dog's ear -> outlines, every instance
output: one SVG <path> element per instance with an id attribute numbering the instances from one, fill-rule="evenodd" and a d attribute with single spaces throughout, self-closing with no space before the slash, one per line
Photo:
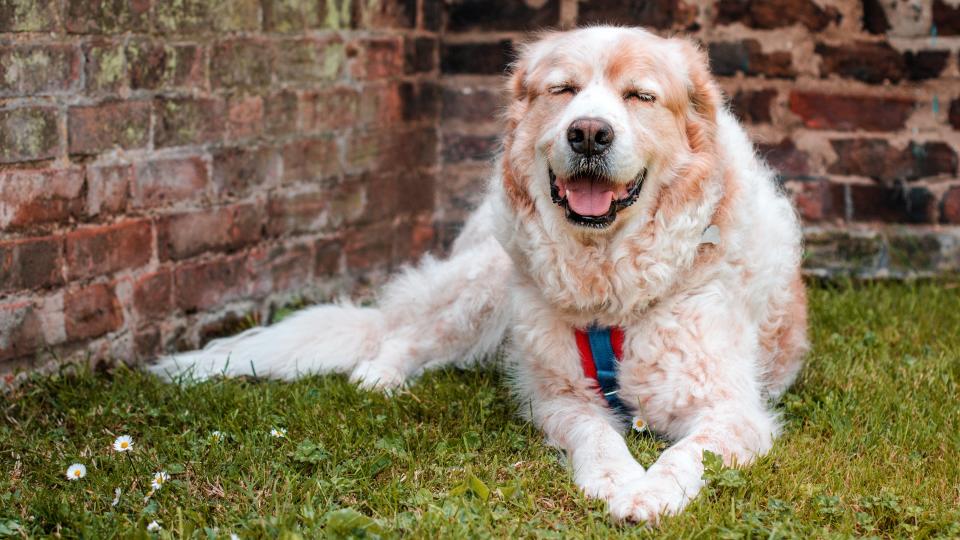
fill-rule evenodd
<path id="1" fill-rule="evenodd" d="M 707 55 L 696 42 L 677 37 L 676 41 L 687 64 L 689 109 L 687 116 L 687 134 L 691 147 L 695 151 L 701 151 L 713 146 L 716 131 L 717 115 L 722 103 L 722 95 L 709 70 L 709 61 Z"/>

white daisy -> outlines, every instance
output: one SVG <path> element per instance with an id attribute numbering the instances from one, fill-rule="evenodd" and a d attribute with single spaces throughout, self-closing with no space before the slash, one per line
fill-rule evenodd
<path id="1" fill-rule="evenodd" d="M 151 523 L 147 525 L 147 530 L 153 532 L 155 532 L 161 530 L 162 528 L 156 520 L 152 521 L 151 522 Z"/>
<path id="2" fill-rule="evenodd" d="M 214 430 L 210 435 L 210 438 L 212 442 L 216 442 L 218 443 L 222 441 L 225 437 L 224 433 L 218 430 Z"/>
<path id="3" fill-rule="evenodd" d="M 116 438 L 113 444 L 113 449 L 118 452 L 125 452 L 133 450 L 133 438 L 127 435 L 123 435 Z"/>
<path id="4" fill-rule="evenodd" d="M 111 507 L 115 507 L 119 504 L 121 496 L 122 491 L 120 487 L 116 488 L 114 492 L 115 496 L 111 504 Z"/>
<path id="5" fill-rule="evenodd" d="M 85 477 L 87 472 L 85 465 L 78 463 L 74 463 L 68 467 L 66 473 L 66 477 L 71 481 L 80 479 Z"/>
<path id="6" fill-rule="evenodd" d="M 169 478 L 169 474 L 164 471 L 159 471 L 154 474 L 151 484 L 153 490 L 155 491 L 160 489 L 166 482 Z"/>
<path id="7" fill-rule="evenodd" d="M 632 427 L 634 431 L 638 432 L 642 432 L 646 430 L 647 426 L 644 420 L 638 416 L 634 416 L 632 420 Z"/>
<path id="8" fill-rule="evenodd" d="M 286 436 L 287 430 L 284 428 L 272 428 L 269 434 L 275 438 L 283 438 Z"/>
<path id="9" fill-rule="evenodd" d="M 240 540 L 240 536 L 235 533 L 230 533 L 229 537 L 230 539 L 231 540 Z"/>

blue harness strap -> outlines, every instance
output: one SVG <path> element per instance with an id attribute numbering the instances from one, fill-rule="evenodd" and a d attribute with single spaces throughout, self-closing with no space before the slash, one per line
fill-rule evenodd
<path id="1" fill-rule="evenodd" d="M 615 352 L 611 328 L 592 325 L 584 331 L 577 331 L 579 335 L 585 334 L 589 350 L 584 350 L 582 339 L 578 339 L 578 345 L 581 350 L 582 361 L 585 373 L 589 376 L 594 376 L 594 372 L 600 391 L 611 408 L 619 414 L 630 416 L 629 411 L 619 396 L 619 387 L 617 379 L 617 367 L 619 360 Z M 616 330 L 620 333 L 622 344 L 622 331 Z M 586 353 L 590 353 L 588 359 Z M 588 362 L 592 363 L 591 367 Z"/>

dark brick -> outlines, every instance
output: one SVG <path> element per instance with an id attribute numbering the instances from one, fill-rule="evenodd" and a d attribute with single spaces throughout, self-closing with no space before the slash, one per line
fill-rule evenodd
<path id="1" fill-rule="evenodd" d="M 92 106 L 70 107 L 68 115 L 68 130 L 69 152 L 73 154 L 91 154 L 106 151 L 117 147 L 125 149 L 145 147 L 149 138 L 150 115 L 151 105 L 150 101 L 110 101 Z"/>
<path id="2" fill-rule="evenodd" d="M 128 205 L 133 175 L 133 166 L 126 164 L 121 165 L 87 165 L 86 170 L 87 194 L 87 215 L 91 216 L 120 214 L 126 210 Z"/>
<path id="3" fill-rule="evenodd" d="M 940 209 L 940 219 L 942 223 L 949 224 L 960 225 L 960 186 L 949 189 L 943 196 Z"/>
<path id="4" fill-rule="evenodd" d="M 148 13 L 152 3 L 148 0 L 67 0 L 65 23 L 68 32 L 80 34 L 116 34 L 128 31 L 140 32 L 147 29 Z"/>
<path id="5" fill-rule="evenodd" d="M 854 184 L 849 186 L 853 209 L 852 220 L 857 221 L 900 223 L 910 222 L 913 214 L 909 191 L 898 185 L 890 186 L 875 184 Z"/>
<path id="6" fill-rule="evenodd" d="M 771 105 L 777 94 L 777 90 L 773 89 L 764 89 L 762 90 L 740 90 L 736 93 L 731 102 L 731 109 L 741 122 L 748 123 L 767 123 L 772 122 Z"/>
<path id="7" fill-rule="evenodd" d="M 792 91 L 789 98 L 790 110 L 802 119 L 805 127 L 819 129 L 853 130 L 860 129 L 871 131 L 894 131 L 904 128 L 907 119 L 914 110 L 914 99 L 905 97 L 831 94 L 811 91 Z"/>
<path id="8" fill-rule="evenodd" d="M 946 50 L 941 50 L 929 51 L 906 52 L 903 57 L 909 79 L 915 81 L 938 78 L 946 66 L 949 58 L 950 52 Z"/>
<path id="9" fill-rule="evenodd" d="M 314 274 L 317 277 L 330 277 L 342 275 L 343 245 L 338 239 L 325 239 L 317 240 L 315 247 Z"/>
<path id="10" fill-rule="evenodd" d="M 336 141 L 332 138 L 319 138 L 315 139 L 302 140 L 289 143 L 282 148 L 283 170 L 283 182 L 308 181 L 315 181 L 336 176 L 340 171 Z"/>
<path id="11" fill-rule="evenodd" d="M 64 296 L 64 315 L 67 338 L 71 340 L 88 339 L 95 338 L 119 329 L 123 323 L 123 315 L 119 301 L 111 287 L 106 284 L 94 284 L 78 290 L 68 291 Z"/>
<path id="12" fill-rule="evenodd" d="M 141 276 L 134 281 L 134 289 L 133 304 L 140 322 L 160 319 L 168 315 L 172 309 L 173 274 L 167 269 Z"/>
<path id="13" fill-rule="evenodd" d="M 422 26 L 425 30 L 432 31 L 436 31 L 441 29 L 444 9 L 443 0 L 422 0 Z"/>
<path id="14" fill-rule="evenodd" d="M 134 208 L 152 208 L 204 197 L 210 182 L 206 163 L 199 157 L 178 158 L 160 159 L 138 163 L 135 169 L 135 178 L 132 184 L 131 195 Z"/>
<path id="15" fill-rule="evenodd" d="M 372 126 L 378 129 L 384 130 L 401 122 L 405 113 L 410 114 L 417 109 L 419 101 L 412 103 L 404 103 L 401 91 L 403 87 L 407 87 L 415 83 L 391 83 L 380 85 L 367 85 L 361 94 L 359 100 L 354 127 L 363 126 Z M 406 88 L 411 98 L 415 98 L 410 88 Z"/>
<path id="16" fill-rule="evenodd" d="M 155 1 L 154 15 L 155 27 L 160 33 L 192 35 L 214 31 L 220 33 L 243 31 L 254 31 L 260 29 L 260 0 L 221 0 L 216 2 L 208 0 Z"/>
<path id="17" fill-rule="evenodd" d="M 449 3 L 447 30 L 455 32 L 478 30 L 509 31 L 514 30 L 530 30 L 559 25 L 560 0 L 548 0 L 539 3 L 541 7 L 533 7 L 523 0 L 460 0 Z M 580 5 L 581 14 L 590 2 Z"/>
<path id="18" fill-rule="evenodd" d="M 44 331 L 44 315 L 41 307 L 34 302 L 15 301 L 10 303 L 0 303 L 0 361 L 28 356 L 36 353 L 47 344 Z"/>
<path id="19" fill-rule="evenodd" d="M 804 222 L 817 222 L 841 220 L 845 218 L 845 185 L 836 183 L 823 179 L 817 179 L 808 181 L 788 182 L 794 204 Z"/>
<path id="20" fill-rule="evenodd" d="M 225 105 L 222 100 L 215 98 L 163 98 L 156 101 L 157 118 L 155 132 L 155 143 L 157 147 L 203 144 L 222 140 L 225 128 Z"/>
<path id="21" fill-rule="evenodd" d="M 351 57 L 350 66 L 350 72 L 353 78 L 360 80 L 372 80 L 402 76 L 404 72 L 404 51 L 402 39 L 394 37 L 378 37 L 359 40 L 350 43 L 346 50 L 347 55 Z"/>
<path id="22" fill-rule="evenodd" d="M 41 107 L 26 107 L 16 109 L 0 110 L 0 163 L 6 163 L 47 159 L 55 156 L 60 143 L 59 131 L 57 124 L 57 110 L 53 108 Z"/>
<path id="23" fill-rule="evenodd" d="M 948 120 L 951 126 L 956 130 L 960 130 L 960 99 L 954 99 L 951 103 L 948 115 Z"/>
<path id="24" fill-rule="evenodd" d="M 815 52 L 821 56 L 821 76 L 826 76 L 832 74 L 847 78 L 851 78 L 872 84 L 878 84 L 888 80 L 893 83 L 899 82 L 905 75 L 906 70 L 903 57 L 886 42 L 856 42 L 835 46 L 819 43 L 815 46 Z"/>
<path id="25" fill-rule="evenodd" d="M 135 89 L 198 88 L 203 85 L 204 73 L 203 51 L 200 47 L 193 45 L 168 45 L 146 42 L 130 43 L 125 50 L 128 67 L 130 88 Z"/>
<path id="26" fill-rule="evenodd" d="M 112 225 L 85 227 L 69 233 L 66 237 L 66 258 L 68 278 L 72 280 L 87 278 L 142 266 L 149 262 L 152 254 L 152 236 L 150 223 L 144 220 L 139 221 L 127 221 Z"/>
<path id="27" fill-rule="evenodd" d="M 446 163 L 472 160 L 487 161 L 491 159 L 498 147 L 500 137 L 487 135 L 453 134 L 445 134 L 443 138 L 443 157 Z"/>
<path id="28" fill-rule="evenodd" d="M 717 6 L 717 22 L 721 24 L 730 24 L 739 22 L 751 27 L 763 29 L 770 29 L 787 27 L 798 23 L 813 31 L 822 31 L 832 22 L 839 22 L 841 17 L 838 11 L 832 7 L 822 8 L 812 0 L 720 0 Z"/>
<path id="29" fill-rule="evenodd" d="M 467 122 L 488 122 L 496 120 L 498 111 L 503 104 L 499 93 L 486 88 L 477 87 L 464 89 L 452 88 L 444 88 L 442 96 L 442 119 L 455 119 Z"/>
<path id="30" fill-rule="evenodd" d="M 0 292 L 50 287 L 64 283 L 61 269 L 63 262 L 62 239 L 52 237 L 44 237 L 22 240 L 0 241 Z"/>
<path id="31" fill-rule="evenodd" d="M 270 84 L 274 61 L 272 48 L 268 42 L 262 40 L 248 39 L 237 39 L 218 43 L 213 47 L 210 63 L 210 75 L 211 83 L 215 88 L 254 87 L 262 87 Z"/>
<path id="32" fill-rule="evenodd" d="M 161 332 L 156 326 L 150 325 L 137 329 L 133 335 L 136 358 L 142 361 L 150 361 L 156 358 L 163 353 L 163 344 Z"/>
<path id="33" fill-rule="evenodd" d="M 880 0 L 863 0 L 862 5 L 863 17 L 862 16 L 863 29 L 872 34 L 884 34 L 892 28 L 889 23 L 883 6 Z"/>
<path id="34" fill-rule="evenodd" d="M 318 27 L 324 22 L 327 12 L 327 3 L 316 1 L 282 0 L 262 0 L 263 16 L 263 26 L 266 31 L 281 33 L 295 33 Z"/>
<path id="35" fill-rule="evenodd" d="M 236 256 L 225 259 L 219 259 L 183 265 L 176 269 L 174 280 L 174 298 L 177 306 L 189 313 L 209 309 L 246 296 L 249 282 L 244 256 Z"/>
<path id="36" fill-rule="evenodd" d="M 937 215 L 937 201 L 935 196 L 926 187 L 920 186 L 913 186 L 905 193 L 906 203 L 907 220 L 909 223 L 920 224 L 935 223 Z"/>
<path id="37" fill-rule="evenodd" d="M 809 175 L 809 155 L 804 151 L 797 149 L 793 141 L 785 137 L 778 144 L 758 144 L 758 153 L 779 173 L 781 177 L 789 178 L 804 177 Z"/>
<path id="38" fill-rule="evenodd" d="M 127 80 L 125 55 L 123 45 L 107 41 L 98 40 L 84 45 L 86 91 L 91 94 L 102 93 L 116 93 L 124 86 Z"/>
<path id="39" fill-rule="evenodd" d="M 49 223 L 65 223 L 82 213 L 84 180 L 81 168 L 69 168 L 67 169 L 29 169 L 0 171 L 0 228 L 15 229 L 23 229 Z"/>
<path id="40" fill-rule="evenodd" d="M 285 90 L 264 98 L 264 128 L 267 133 L 275 135 L 283 135 L 296 131 L 299 112 L 299 96 L 294 92 Z"/>
<path id="41" fill-rule="evenodd" d="M 438 46 L 438 42 L 436 38 L 432 37 L 407 37 L 404 42 L 404 73 L 409 74 L 426 73 L 434 70 L 437 64 Z"/>
<path id="42" fill-rule="evenodd" d="M 768 53 L 763 53 L 759 42 L 751 39 L 735 42 L 717 42 L 709 44 L 708 49 L 711 69 L 715 75 L 724 76 L 733 76 L 739 71 L 749 76 L 760 75 L 776 78 L 792 78 L 796 76 L 796 72 L 793 68 L 791 54 L 787 51 L 780 51 Z"/>
<path id="43" fill-rule="evenodd" d="M 677 27 L 689 29 L 696 19 L 697 9 L 682 0 L 582 0 L 579 4 L 578 23 L 582 25 L 599 24 L 611 24 L 631 26 L 641 26 L 665 29 Z"/>
<path id="44" fill-rule="evenodd" d="M 437 119 L 441 104 L 440 91 L 439 86 L 432 82 L 411 83 L 406 82 L 401 84 L 399 89 L 400 101 L 402 105 L 402 118 L 406 121 L 419 121 Z"/>
<path id="45" fill-rule="evenodd" d="M 938 35 L 949 36 L 960 35 L 960 6 L 947 4 L 944 0 L 934 0 L 932 8 L 932 19 Z"/>
<path id="46" fill-rule="evenodd" d="M 74 91 L 78 87 L 80 76 L 80 55 L 76 47 L 69 45 L 17 45 L 0 47 L 0 70 L 4 75 L 0 80 L 0 96 L 27 96 Z"/>
<path id="47" fill-rule="evenodd" d="M 157 230 L 158 255 L 161 260 L 180 260 L 192 257 L 203 253 L 221 251 L 231 252 L 255 243 L 261 238 L 263 219 L 257 207 L 249 204 L 241 204 L 217 209 L 193 211 L 164 216 L 157 220 Z"/>
<path id="48" fill-rule="evenodd" d="M 312 83 L 333 81 L 342 75 L 346 59 L 345 46 L 341 41 L 326 39 L 297 39 L 279 42 L 277 45 L 276 62 L 273 68 L 279 81 L 290 83 Z"/>
<path id="49" fill-rule="evenodd" d="M 57 25 L 57 14 L 60 4 L 59 0 L 0 0 L 0 32 L 42 32 L 55 30 Z"/>
<path id="50" fill-rule="evenodd" d="M 497 42 L 463 43 L 443 43 L 441 50 L 441 71 L 446 74 L 504 74 L 513 57 L 513 48 L 510 40 L 502 40 Z"/>
<path id="51" fill-rule="evenodd" d="M 436 162 L 437 134 L 433 127 L 414 130 L 353 133 L 347 143 L 346 162 L 351 168 L 366 170 L 388 167 L 392 169 L 413 168 L 432 165 Z"/>
<path id="52" fill-rule="evenodd" d="M 261 148 L 225 148 L 218 151 L 213 157 L 213 176 L 214 184 L 218 193 L 223 194 L 241 196 L 255 189 L 274 184 L 279 179 L 280 171 L 280 157 L 274 149 L 263 147 Z"/>
<path id="53" fill-rule="evenodd" d="M 911 142 L 906 149 L 900 150 L 891 146 L 883 139 L 847 139 L 830 141 L 838 158 L 829 168 L 830 173 L 837 174 L 865 176 L 889 184 L 899 181 L 909 181 L 943 174 L 948 175 L 956 174 L 958 156 L 948 145 L 938 142 L 917 143 Z"/>

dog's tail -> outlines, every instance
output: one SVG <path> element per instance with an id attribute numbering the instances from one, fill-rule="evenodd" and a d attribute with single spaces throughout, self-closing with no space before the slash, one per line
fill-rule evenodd
<path id="1" fill-rule="evenodd" d="M 230 376 L 251 375 L 290 380 L 304 375 L 326 373 L 350 373 L 359 362 L 376 357 L 384 331 L 384 317 L 379 309 L 358 307 L 346 303 L 312 307 L 296 313 L 272 326 L 253 328 L 238 335 L 213 341 L 203 349 L 167 356 L 147 369 L 165 379 L 203 380 L 216 375 Z"/>

